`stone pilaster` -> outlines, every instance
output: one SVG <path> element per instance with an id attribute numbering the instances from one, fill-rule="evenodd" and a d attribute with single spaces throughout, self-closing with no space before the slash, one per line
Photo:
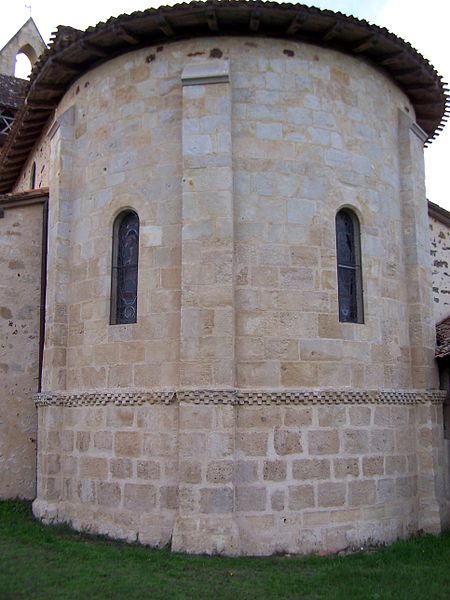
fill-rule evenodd
<path id="1" fill-rule="evenodd" d="M 417 453 L 418 475 L 419 509 L 419 527 L 427 533 L 439 533 L 448 521 L 450 498 L 446 489 L 444 468 L 446 468 L 443 432 L 443 413 L 441 404 L 426 403 L 418 408 Z"/>
<path id="2" fill-rule="evenodd" d="M 182 142 L 183 160 L 182 231 L 181 359 L 181 385 L 225 388 L 234 386 L 233 234 L 233 184 L 231 142 L 231 96 L 227 61 L 213 60 L 206 64 L 194 64 L 186 66 L 182 74 L 183 90 Z"/>
<path id="3" fill-rule="evenodd" d="M 219 387 L 232 390 L 235 382 L 234 361 L 233 212 L 233 183 L 231 141 L 231 99 L 228 61 L 213 60 L 205 64 L 186 65 L 182 75 L 183 93 L 182 141 L 183 161 L 182 231 L 181 366 L 181 384 L 190 387 Z M 234 460 L 235 428 L 234 406 L 194 406 L 180 401 L 179 410 L 179 514 L 175 524 L 172 541 L 172 549 L 198 553 L 238 554 L 238 532 L 234 517 Z"/>
<path id="4" fill-rule="evenodd" d="M 72 183 L 72 160 L 74 113 L 72 106 L 56 120 L 49 133 L 51 159 L 49 208 L 47 273 L 46 318 L 46 333 L 43 368 L 42 390 L 64 390 L 66 386 L 66 354 L 68 327 L 67 303 L 70 279 L 69 266 L 71 209 L 70 194 Z"/>
<path id="5" fill-rule="evenodd" d="M 404 260 L 407 288 L 406 292 L 408 307 L 411 365 L 411 385 L 416 388 L 431 389 L 438 387 L 437 371 L 434 361 L 435 334 L 433 313 L 427 206 L 424 182 L 424 167 L 423 146 L 427 136 L 407 114 L 399 110 L 399 150 L 400 194 L 403 224 Z"/>

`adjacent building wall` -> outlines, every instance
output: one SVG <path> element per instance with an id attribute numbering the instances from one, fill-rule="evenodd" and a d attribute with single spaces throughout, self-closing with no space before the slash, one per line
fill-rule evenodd
<path id="1" fill-rule="evenodd" d="M 450 226 L 430 215 L 429 223 L 431 246 L 432 275 L 433 287 L 434 312 L 436 324 L 450 315 Z"/>
<path id="2" fill-rule="evenodd" d="M 2 277 L 0 283 L 0 431 L 0 497 L 33 499 L 35 495 L 37 415 L 32 396 L 38 389 L 39 332 L 41 278 L 42 204 L 24 207 L 13 207 L 4 210 L 4 216 L 0 220 L 0 262 Z"/>

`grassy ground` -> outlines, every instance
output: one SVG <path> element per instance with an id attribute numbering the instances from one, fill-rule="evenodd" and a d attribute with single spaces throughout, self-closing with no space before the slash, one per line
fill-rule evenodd
<path id="1" fill-rule="evenodd" d="M 20 502 L 0 502 L 0 599 L 146 599 L 221 599 L 244 600 L 254 599 L 313 600 L 329 599 L 338 600 L 425 600 L 450 600 L 450 532 L 437 537 L 427 536 L 407 542 L 400 542 L 379 551 L 329 558 L 312 557 L 304 558 L 283 557 L 234 559 L 215 557 L 194 557 L 170 553 L 166 550 L 152 550 L 144 547 L 113 542 L 75 532 L 64 526 L 45 527 L 32 519 L 29 504 Z"/>

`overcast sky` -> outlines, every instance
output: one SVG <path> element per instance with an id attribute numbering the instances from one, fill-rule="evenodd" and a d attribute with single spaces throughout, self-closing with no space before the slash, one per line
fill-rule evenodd
<path id="1" fill-rule="evenodd" d="M 318 0 L 304 3 L 349 14 L 387 28 L 410 43 L 433 64 L 446 82 L 450 81 L 450 36 L 448 32 L 448 26 L 450 22 L 450 0 L 444 0 L 341 0 Z M 0 48 L 13 36 L 30 15 L 30 9 L 25 6 L 31 6 L 31 13 L 46 42 L 59 24 L 68 25 L 82 29 L 113 16 L 162 5 L 175 4 L 175 0 L 160 2 L 156 0 L 81 0 L 69 2 L 64 0 L 3 0 L 8 9 L 2 11 L 3 15 L 0 24 Z M 425 151 L 427 196 L 432 201 L 450 210 L 450 122 L 446 129 Z"/>

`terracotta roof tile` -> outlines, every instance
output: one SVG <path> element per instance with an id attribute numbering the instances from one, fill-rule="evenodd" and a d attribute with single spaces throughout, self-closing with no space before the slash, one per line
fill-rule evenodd
<path id="1" fill-rule="evenodd" d="M 450 356 L 450 316 L 436 326 L 436 336 L 437 346 L 435 354 L 436 358 L 444 358 Z"/>
<path id="2" fill-rule="evenodd" d="M 25 95 L 27 82 L 25 80 L 12 76 L 0 73 L 0 106 L 16 110 L 23 104 Z"/>

